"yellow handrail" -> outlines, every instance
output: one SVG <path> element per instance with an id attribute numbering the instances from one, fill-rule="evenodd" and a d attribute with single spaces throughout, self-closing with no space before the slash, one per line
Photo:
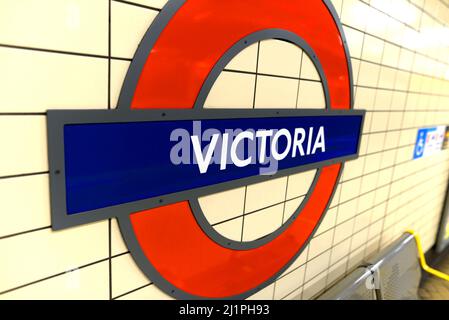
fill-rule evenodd
<path id="1" fill-rule="evenodd" d="M 421 265 L 422 269 L 426 272 L 444 280 L 449 281 L 449 275 L 432 268 L 429 266 L 427 264 L 424 253 L 422 248 L 420 236 L 414 231 L 412 230 L 408 230 L 407 233 L 409 233 L 414 236 L 417 246 Z"/>

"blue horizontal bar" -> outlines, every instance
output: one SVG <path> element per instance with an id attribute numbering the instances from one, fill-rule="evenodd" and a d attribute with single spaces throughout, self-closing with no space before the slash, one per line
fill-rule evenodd
<path id="1" fill-rule="evenodd" d="M 254 162 L 244 167 L 239 167 L 229 160 L 224 171 L 218 162 L 210 164 L 206 173 L 201 173 L 199 167 L 193 160 L 195 159 L 191 136 L 200 136 L 212 128 L 221 138 L 224 133 L 237 129 L 254 133 L 263 130 L 288 130 L 294 142 L 296 129 L 301 128 L 307 133 L 303 141 L 304 156 L 298 147 L 294 158 L 292 149 L 284 159 L 275 162 L 270 151 L 270 143 L 266 143 L 267 155 L 277 166 L 277 170 L 284 170 L 349 156 L 357 155 L 363 115 L 349 115 L 347 116 L 317 116 L 202 120 L 201 123 L 188 120 L 85 124 L 65 124 L 64 129 L 64 144 L 67 214 L 74 214 L 180 192 L 256 176 L 267 170 L 269 163 L 261 163 L 256 156 L 252 158 Z M 244 139 L 244 149 L 238 149 L 238 155 L 241 160 L 250 155 L 250 141 Z M 325 149 L 321 146 L 312 154 L 314 142 L 318 142 L 318 134 L 321 127 L 324 133 Z M 281 152 L 288 147 L 287 136 L 281 136 L 276 147 Z M 184 132 L 186 148 L 178 149 Z M 258 139 L 256 155 L 260 155 L 262 141 Z M 211 141 L 202 141 L 200 146 L 204 148 Z M 311 147 L 307 150 L 310 135 Z M 214 154 L 219 158 L 221 151 Z M 310 128 L 314 128 L 311 136 Z"/>

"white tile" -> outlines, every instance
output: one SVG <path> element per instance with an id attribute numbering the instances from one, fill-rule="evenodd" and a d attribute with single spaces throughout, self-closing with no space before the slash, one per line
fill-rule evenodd
<path id="1" fill-rule="evenodd" d="M 205 108 L 253 108 L 254 99 L 255 75 L 251 75 L 224 71 L 219 76 L 213 86 L 205 102 Z"/>
<path id="2" fill-rule="evenodd" d="M 110 90 L 111 98 L 111 107 L 114 108 L 116 107 L 118 102 L 120 93 L 129 67 L 131 62 L 119 60 L 111 60 L 111 92 Z"/>
<path id="3" fill-rule="evenodd" d="M 297 102 L 298 108 L 307 109 L 324 109 L 326 106 L 325 98 L 323 88 L 321 82 L 318 82 L 302 80 L 300 82 L 298 94 L 298 100 Z"/>
<path id="4" fill-rule="evenodd" d="M 359 157 L 358 159 L 346 162 L 345 164 L 342 181 L 350 180 L 361 176 L 362 175 L 365 162 L 365 157 Z"/>
<path id="5" fill-rule="evenodd" d="M 306 300 L 313 299 L 325 290 L 326 286 L 327 272 L 322 272 L 321 274 L 312 279 L 304 285 L 302 297 L 303 300 Z"/>
<path id="6" fill-rule="evenodd" d="M 20 0 L 1 0 L 0 33 L 0 43 L 21 46 L 56 50 L 103 55 L 107 55 L 108 51 L 108 0 Z"/>
<path id="7" fill-rule="evenodd" d="M 114 256 L 128 251 L 128 250 L 125 243 L 120 231 L 117 219 L 111 219 L 111 255 Z"/>
<path id="8" fill-rule="evenodd" d="M 284 300 L 301 300 L 303 288 L 302 286 L 301 288 L 297 289 L 289 294 L 289 295 L 281 299 Z"/>
<path id="9" fill-rule="evenodd" d="M 255 184 L 248 186 L 247 191 L 246 198 L 245 213 L 249 213 L 266 207 L 272 205 L 280 203 L 285 200 L 285 196 L 287 181 L 287 177 L 267 181 L 262 183 Z"/>
<path id="10" fill-rule="evenodd" d="M 343 259 L 335 263 L 331 263 L 331 264 L 327 278 L 327 285 L 330 287 L 340 279 L 344 277 L 346 270 L 347 259 Z"/>
<path id="11" fill-rule="evenodd" d="M 296 108 L 296 104 L 299 80 L 290 79 L 268 76 L 257 76 L 257 82 L 256 97 L 255 104 L 256 108 L 288 108 L 292 109 Z"/>
<path id="12" fill-rule="evenodd" d="M 355 249 L 356 250 L 365 244 L 367 239 L 368 231 L 367 229 L 363 229 L 363 230 L 353 235 L 351 242 L 351 251 L 352 253 Z"/>
<path id="13" fill-rule="evenodd" d="M 355 29 L 346 27 L 345 26 L 343 27 L 348 44 L 349 49 L 351 57 L 360 58 L 361 56 L 363 45 L 363 40 L 364 36 L 363 33 Z"/>
<path id="14" fill-rule="evenodd" d="M 362 262 L 363 264 L 364 252 L 365 247 L 363 246 L 353 251 L 352 250 L 349 256 L 348 266 L 348 270 L 352 270 L 358 267 Z"/>
<path id="15" fill-rule="evenodd" d="M 40 52 L 25 50 L 5 48 L 0 48 L 0 87 L 2 88 L 0 100 L 0 112 L 44 112 L 48 109 L 78 109 L 107 108 L 108 76 L 108 64 L 107 59 L 86 57 L 64 54 Z"/>
<path id="16" fill-rule="evenodd" d="M 243 217 L 235 219 L 217 225 L 213 227 L 217 232 L 226 238 L 235 241 L 241 241 L 242 239 L 242 231 Z"/>
<path id="17" fill-rule="evenodd" d="M 325 271 L 329 266 L 330 257 L 331 251 L 329 250 L 317 257 L 312 260 L 308 261 L 306 270 L 305 279 L 304 281 L 307 283 L 319 274 Z"/>
<path id="18" fill-rule="evenodd" d="M 30 283 L 59 273 L 65 272 L 108 257 L 108 223 L 106 221 L 59 231 L 52 231 L 50 228 L 0 240 L 0 251 L 7 262 L 0 264 L 0 273 L 2 277 L 0 284 L 0 292 L 6 290 Z"/>
<path id="19" fill-rule="evenodd" d="M 225 68 L 226 69 L 242 71 L 251 72 L 256 72 L 257 62 L 258 43 L 254 43 L 237 54 L 228 64 Z"/>
<path id="20" fill-rule="evenodd" d="M 127 0 L 130 2 L 142 5 L 151 7 L 153 8 L 162 9 L 164 6 L 168 1 L 169 0 Z"/>
<path id="21" fill-rule="evenodd" d="M 278 300 L 283 298 L 288 295 L 293 291 L 301 287 L 304 282 L 305 267 L 303 266 L 293 271 L 277 281 L 275 289 L 275 299 Z"/>
<path id="22" fill-rule="evenodd" d="M 123 3 L 112 1 L 111 12 L 111 44 L 112 56 L 123 58 L 133 58 L 135 52 L 145 33 L 158 13 L 158 11 L 148 9 Z"/>
<path id="23" fill-rule="evenodd" d="M 112 296 L 115 297 L 122 295 L 150 283 L 150 281 L 143 273 L 136 264 L 130 254 L 126 254 L 118 257 L 113 258 L 111 263 L 112 283 Z"/>
<path id="24" fill-rule="evenodd" d="M 274 284 L 271 284 L 258 292 L 246 299 L 248 300 L 273 300 L 274 288 Z"/>
<path id="25" fill-rule="evenodd" d="M 335 230 L 334 239 L 334 245 L 337 244 L 351 236 L 353 228 L 354 222 L 353 218 L 337 226 Z"/>
<path id="26" fill-rule="evenodd" d="M 349 254 L 350 247 L 351 241 L 352 240 L 348 239 L 337 244 L 332 248 L 331 259 L 330 264 L 333 265 L 342 259 Z"/>
<path id="27" fill-rule="evenodd" d="M 333 228 L 332 230 L 326 232 L 322 234 L 317 236 L 313 239 L 310 241 L 309 258 L 309 259 L 313 259 L 327 250 L 332 246 L 334 232 Z"/>
<path id="28" fill-rule="evenodd" d="M 0 225 L 0 237 L 26 231 L 44 227 L 48 227 L 51 223 L 50 218 L 49 187 L 48 174 L 41 174 L 43 175 L 28 176 L 6 179 L 0 179 L 0 219 L 2 222 Z"/>
<path id="29" fill-rule="evenodd" d="M 373 63 L 366 62 L 362 61 L 360 66 L 360 70 L 358 78 L 358 84 L 360 85 L 372 87 L 376 87 L 377 85 L 380 70 L 379 66 Z"/>
<path id="30" fill-rule="evenodd" d="M 360 178 L 345 182 L 342 184 L 342 188 L 340 196 L 340 202 L 345 202 L 351 199 L 353 199 L 357 197 L 359 193 L 360 184 L 361 182 L 361 178 Z"/>
<path id="31" fill-rule="evenodd" d="M 299 78 L 302 50 L 298 47 L 288 42 L 280 40 L 265 40 L 260 42 L 258 73 L 277 75 Z"/>
<path id="32" fill-rule="evenodd" d="M 335 227 L 336 218 L 338 209 L 336 208 L 331 208 L 333 209 L 328 209 L 316 233 L 318 235 L 319 235 Z"/>
<path id="33" fill-rule="evenodd" d="M 283 204 L 275 206 L 245 216 L 244 220 L 243 233 L 243 241 L 253 241 L 263 237 L 275 231 L 282 226 L 282 222 L 283 208 Z"/>
<path id="34" fill-rule="evenodd" d="M 288 180 L 287 199 L 291 199 L 302 196 L 306 196 L 315 178 L 316 174 L 316 170 L 312 170 L 304 172 L 290 176 L 289 176 Z"/>
<path id="35" fill-rule="evenodd" d="M 341 204 L 338 210 L 337 222 L 336 222 L 338 225 L 353 218 L 356 215 L 357 211 L 358 203 L 359 199 L 355 199 L 350 201 L 344 202 L 346 203 Z"/>
<path id="36" fill-rule="evenodd" d="M 301 70 L 300 78 L 310 80 L 321 81 L 321 79 L 316 67 L 311 58 L 305 53 L 304 53 L 302 57 Z"/>
<path id="37" fill-rule="evenodd" d="M 47 156 L 46 131 L 46 120 L 44 116 L 0 116 L 0 134 L 3 138 L 0 141 L 0 150 L 2 150 L 2 160 L 0 163 L 0 176 L 7 176 L 20 174 L 40 172 L 48 170 Z"/>
<path id="38" fill-rule="evenodd" d="M 367 35 L 366 35 L 364 40 L 362 56 L 362 59 L 372 62 L 380 63 L 381 62 L 384 45 L 384 41 L 381 40 L 377 38 Z"/>
<path id="39" fill-rule="evenodd" d="M 4 299 L 7 300 L 105 300 L 109 299 L 109 263 L 105 261 L 86 267 L 67 272 L 61 275 L 14 290 L 0 296 L 0 300 Z"/>
<path id="40" fill-rule="evenodd" d="M 198 199 L 199 203 L 204 214 L 206 218 L 210 224 L 215 224 L 238 216 L 243 214 L 246 189 L 245 187 L 235 189 L 202 197 Z"/>
<path id="41" fill-rule="evenodd" d="M 366 14 L 368 14 L 368 6 L 362 2 L 357 0 L 345 0 L 343 2 L 341 19 L 343 23 L 348 24 L 360 30 L 364 31 L 366 27 Z"/>
<path id="42" fill-rule="evenodd" d="M 305 197 L 301 197 L 293 200 L 287 201 L 285 203 L 283 218 L 283 223 L 287 222 L 291 217 L 292 215 L 296 213 L 304 201 Z"/>
<path id="43" fill-rule="evenodd" d="M 305 265 L 307 261 L 308 257 L 308 255 L 309 245 L 304 248 L 300 249 L 302 250 L 301 253 L 296 259 L 283 273 L 279 278 L 280 278 L 296 269 L 301 266 Z"/>
<path id="44" fill-rule="evenodd" d="M 165 293 L 159 289 L 153 284 L 152 285 L 146 286 L 147 287 L 135 291 L 126 295 L 122 296 L 116 300 L 173 300 L 175 299 Z"/>

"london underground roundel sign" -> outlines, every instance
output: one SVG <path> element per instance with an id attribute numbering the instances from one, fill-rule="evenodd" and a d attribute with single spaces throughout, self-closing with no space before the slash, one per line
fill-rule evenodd
<path id="1" fill-rule="evenodd" d="M 319 225 L 329 205 L 339 180 L 344 161 L 357 158 L 365 112 L 352 110 L 352 76 L 349 55 L 342 29 L 330 1 L 323 0 L 174 0 L 168 2 L 144 36 L 131 64 L 122 89 L 117 110 L 48 111 L 48 124 L 52 226 L 56 230 L 114 217 L 118 219 L 122 234 L 134 259 L 141 269 L 160 289 L 177 298 L 246 298 L 271 283 L 295 261 Z M 236 54 L 252 44 L 267 39 L 284 40 L 301 47 L 314 63 L 322 80 L 326 104 L 326 110 L 287 110 L 283 109 L 245 110 L 203 109 L 204 102 L 218 75 Z M 284 225 L 272 234 L 252 242 L 236 242 L 219 235 L 208 223 L 198 203 L 198 197 L 307 170 L 318 168 L 314 182 L 303 204 Z M 266 173 L 267 162 L 275 161 L 276 170 Z"/>

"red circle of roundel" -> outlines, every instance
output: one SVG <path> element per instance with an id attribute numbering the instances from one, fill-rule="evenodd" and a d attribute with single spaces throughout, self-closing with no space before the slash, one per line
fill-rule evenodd
<path id="1" fill-rule="evenodd" d="M 328 83 L 331 109 L 351 109 L 351 77 L 344 43 L 337 24 L 326 1 L 316 0 L 225 0 L 186 0 L 177 10 L 160 34 L 149 53 L 138 80 L 131 103 L 127 107 L 133 109 L 162 108 L 166 109 L 193 107 L 203 84 L 216 63 L 236 42 L 255 32 L 267 29 L 283 29 L 297 34 L 313 48 L 321 64 Z M 214 298 L 245 297 L 246 293 L 253 292 L 272 281 L 291 263 L 313 234 L 325 213 L 337 184 L 342 165 L 337 164 L 323 168 L 314 191 L 298 217 L 286 230 L 272 241 L 260 247 L 250 250 L 234 250 L 222 247 L 207 236 L 198 224 L 187 201 L 131 214 L 129 218 L 121 218 L 120 224 L 134 235 L 123 233 L 127 243 L 137 240 L 137 250 L 130 249 L 133 256 L 144 256 L 160 277 L 152 280 L 171 295 L 182 297 L 190 296 Z"/>

